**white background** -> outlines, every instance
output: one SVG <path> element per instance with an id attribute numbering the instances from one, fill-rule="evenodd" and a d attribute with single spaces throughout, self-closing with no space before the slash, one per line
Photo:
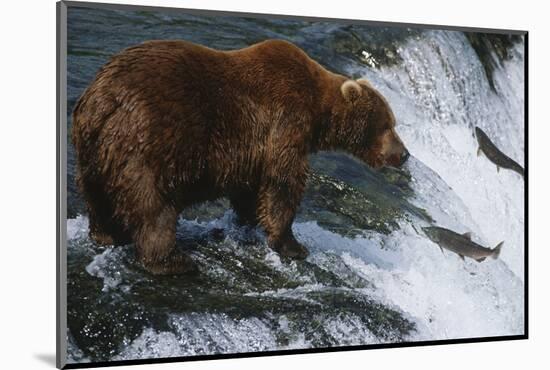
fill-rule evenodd
<path id="1" fill-rule="evenodd" d="M 0 102 L 0 284 L 0 367 L 7 369 L 30 369 L 53 368 L 55 355 L 55 172 L 55 65 L 55 2 L 51 0 L 23 1 L 12 0 L 3 2 L 1 11 L 0 78 L 1 97 Z M 326 369 L 383 368 L 456 369 L 497 369 L 548 368 L 549 332 L 549 254 L 546 234 L 548 209 L 548 155 L 550 135 L 548 114 L 550 95 L 548 91 L 550 63 L 550 41 L 548 12 L 544 1 L 488 1 L 360 0 L 315 1 L 275 0 L 263 2 L 248 0 L 215 1 L 211 0 L 134 0 L 134 4 L 345 18 L 529 30 L 529 105 L 530 229 L 529 236 L 530 340 L 521 341 L 316 354 L 142 366 L 139 369 L 279 369 L 287 367 Z"/>

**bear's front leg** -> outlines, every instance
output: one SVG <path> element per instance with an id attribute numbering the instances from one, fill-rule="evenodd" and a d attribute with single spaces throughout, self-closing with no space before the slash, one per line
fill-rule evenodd
<path id="1" fill-rule="evenodd" d="M 297 241 L 293 235 L 291 227 L 305 187 L 305 173 L 303 178 L 299 177 L 289 181 L 274 180 L 266 182 L 260 189 L 259 200 L 258 218 L 267 235 L 269 246 L 277 252 L 281 257 L 295 259 L 305 259 L 309 254 L 308 250 Z"/>
<path id="2" fill-rule="evenodd" d="M 176 250 L 176 230 L 177 214 L 173 208 L 169 207 L 165 207 L 153 214 L 149 213 L 149 218 L 137 228 L 135 235 L 135 239 L 137 250 L 137 255 L 144 268 L 153 274 L 158 275 L 192 273 L 197 272 L 197 267 L 190 257 Z"/>

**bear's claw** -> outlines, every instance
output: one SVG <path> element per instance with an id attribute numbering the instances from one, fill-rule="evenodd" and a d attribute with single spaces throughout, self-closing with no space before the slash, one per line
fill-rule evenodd
<path id="1" fill-rule="evenodd" d="M 305 247 L 296 241 L 290 241 L 292 242 L 282 243 L 275 246 L 273 248 L 281 257 L 291 259 L 298 260 L 302 260 L 306 259 L 309 254 L 309 252 L 306 247 Z"/>

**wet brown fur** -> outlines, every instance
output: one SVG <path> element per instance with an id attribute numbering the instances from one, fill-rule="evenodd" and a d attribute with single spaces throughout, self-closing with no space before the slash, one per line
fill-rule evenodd
<path id="1" fill-rule="evenodd" d="M 78 159 L 78 183 L 88 205 L 91 238 L 102 244 L 136 243 L 137 255 L 146 269 L 157 274 L 181 273 L 195 269 L 192 260 L 175 249 L 175 231 L 178 213 L 191 204 L 224 196 L 228 197 L 240 220 L 252 224 L 259 223 L 265 230 L 270 246 L 287 258 L 304 258 L 308 251 L 296 241 L 290 229 L 304 190 L 308 171 L 308 154 L 320 150 L 345 150 L 376 167 L 388 164 L 399 165 L 405 148 L 394 131 L 395 120 L 386 100 L 366 82 L 347 81 L 346 77 L 329 72 L 291 43 L 271 39 L 241 50 L 219 51 L 183 41 L 153 41 L 129 48 L 114 56 L 98 73 L 95 79 L 81 97 L 74 110 L 72 136 Z"/>

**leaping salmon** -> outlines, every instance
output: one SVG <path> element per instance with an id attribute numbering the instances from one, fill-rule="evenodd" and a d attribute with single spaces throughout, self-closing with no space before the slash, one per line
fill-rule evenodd
<path id="1" fill-rule="evenodd" d="M 497 166 L 497 171 L 502 167 L 516 172 L 523 177 L 524 175 L 524 168 L 516 162 L 507 156 L 497 148 L 495 144 L 491 141 L 485 132 L 478 127 L 475 127 L 476 136 L 479 146 L 477 154 L 479 156 L 482 151 L 487 158 Z"/>
<path id="2" fill-rule="evenodd" d="M 440 246 L 440 248 L 444 248 L 458 254 L 461 258 L 468 257 L 480 262 L 484 261 L 487 257 L 491 257 L 494 259 L 498 259 L 504 241 L 500 242 L 493 250 L 482 246 L 472 241 L 470 233 L 459 234 L 453 231 L 439 227 L 423 227 L 422 229 L 429 238 Z"/>

